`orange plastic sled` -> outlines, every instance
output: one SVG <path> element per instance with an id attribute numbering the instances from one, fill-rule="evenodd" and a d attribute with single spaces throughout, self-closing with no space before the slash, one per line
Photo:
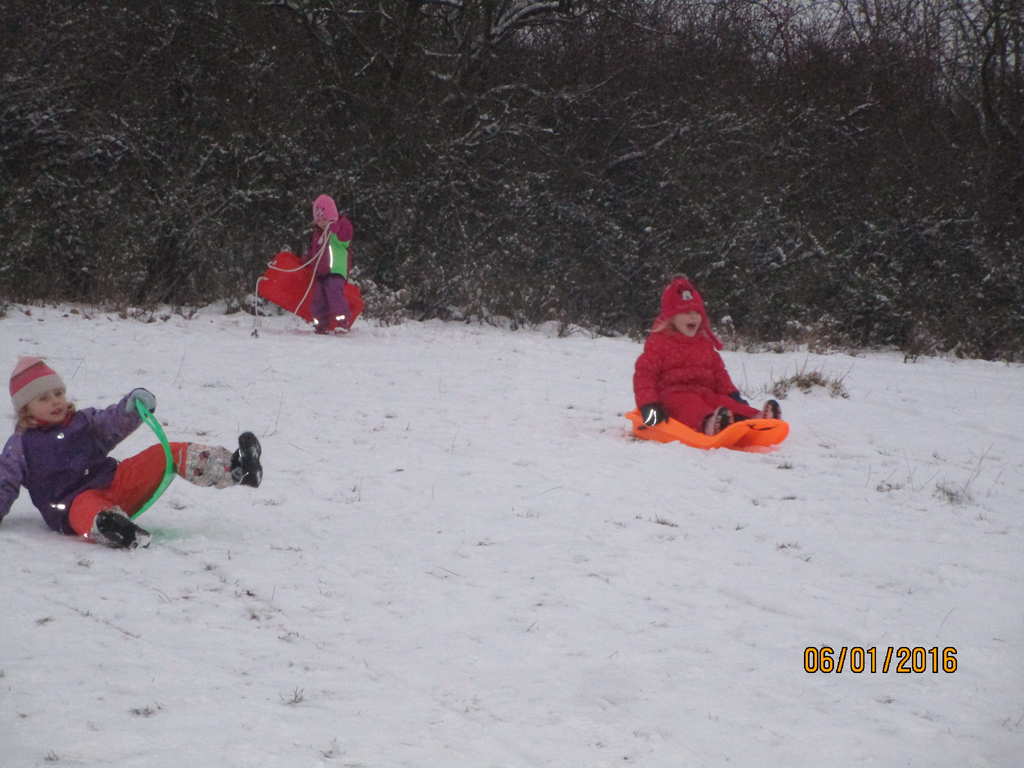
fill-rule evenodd
<path id="1" fill-rule="evenodd" d="M 637 409 L 623 415 L 632 422 L 632 434 L 639 439 L 652 440 L 663 443 L 672 442 L 681 442 L 693 447 L 701 449 L 727 448 L 735 450 L 754 451 L 763 451 L 784 441 L 789 432 L 789 426 L 786 421 L 774 419 L 749 419 L 736 422 L 715 435 L 705 435 L 671 418 L 652 427 L 645 426 Z"/>

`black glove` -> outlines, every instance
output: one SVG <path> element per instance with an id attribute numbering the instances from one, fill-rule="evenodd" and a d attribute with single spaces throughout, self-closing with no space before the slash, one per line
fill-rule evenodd
<path id="1" fill-rule="evenodd" d="M 154 412 L 156 407 L 156 398 L 152 393 L 143 388 L 137 388 L 132 390 L 126 403 L 125 408 L 130 413 L 136 413 L 135 401 L 138 400 L 143 404 L 150 413 Z"/>
<path id="2" fill-rule="evenodd" d="M 749 405 L 748 401 L 743 398 L 737 389 L 729 394 L 729 398 L 730 397 L 740 403 L 745 405 Z"/>
<path id="3" fill-rule="evenodd" d="M 668 416 L 663 407 L 658 403 L 651 403 L 640 407 L 640 410 L 644 425 L 650 427 L 667 420 Z"/>

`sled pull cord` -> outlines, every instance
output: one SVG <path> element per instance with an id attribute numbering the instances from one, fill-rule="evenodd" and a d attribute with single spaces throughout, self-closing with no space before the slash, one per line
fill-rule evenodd
<path id="1" fill-rule="evenodd" d="M 131 518 L 135 519 L 145 512 L 162 494 L 175 475 L 174 463 L 168 439 L 158 420 L 140 401 L 136 399 L 135 406 L 141 418 L 153 431 L 163 447 L 166 460 L 166 464 L 163 477 L 159 485 L 153 494 Z"/>
<path id="2" fill-rule="evenodd" d="M 256 282 L 256 288 L 253 293 L 252 304 L 253 308 L 254 322 L 252 331 L 250 335 L 254 337 L 258 337 L 261 323 L 261 316 L 259 310 L 259 283 L 265 278 L 261 276 Z M 283 269 L 274 265 L 273 260 L 268 264 L 268 268 L 281 272 L 296 272 L 301 270 L 313 263 L 320 255 L 323 252 L 321 247 L 320 251 L 303 264 L 293 269 Z M 303 296 L 296 306 L 300 307 L 308 295 L 316 276 L 314 271 L 307 286 Z M 295 316 L 295 311 L 291 313 Z"/>

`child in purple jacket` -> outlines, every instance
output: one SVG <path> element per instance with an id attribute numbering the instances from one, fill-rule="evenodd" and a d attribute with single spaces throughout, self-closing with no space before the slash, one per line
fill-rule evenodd
<path id="1" fill-rule="evenodd" d="M 340 215 L 333 199 L 325 194 L 320 194 L 313 203 L 314 228 L 309 248 L 303 261 L 313 267 L 314 275 L 310 308 L 316 333 L 325 334 L 336 327 L 345 332 L 350 328 L 353 321 L 344 291 L 351 265 L 349 248 L 353 235 L 353 225 L 346 216 Z"/>
<path id="2" fill-rule="evenodd" d="M 78 535 L 110 546 L 132 548 L 149 545 L 150 534 L 129 518 L 147 502 L 162 481 L 166 463 L 163 445 L 156 445 L 120 462 L 106 455 L 142 423 L 134 401 L 153 411 L 157 402 L 153 394 L 142 388 L 134 389 L 117 403 L 101 410 L 92 408 L 78 410 L 66 398 L 64 380 L 39 357 L 20 357 L 10 378 L 10 391 L 18 425 L 0 453 L 0 522 L 8 514 L 23 485 L 50 528 L 69 535 Z M 239 448 L 233 453 L 222 447 L 180 442 L 170 444 L 176 473 L 198 486 L 222 488 L 240 484 L 258 488 L 262 478 L 261 446 L 251 431 L 239 435 Z"/>

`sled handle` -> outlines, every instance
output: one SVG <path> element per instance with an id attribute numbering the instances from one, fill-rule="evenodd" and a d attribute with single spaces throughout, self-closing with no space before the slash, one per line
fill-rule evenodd
<path id="1" fill-rule="evenodd" d="M 136 399 L 135 405 L 140 417 L 153 431 L 163 447 L 166 461 L 163 477 L 159 485 L 152 495 L 141 507 L 138 511 L 131 515 L 131 519 L 135 519 L 145 512 L 161 495 L 174 477 L 174 463 L 168 439 L 159 422 L 140 400 Z"/>

